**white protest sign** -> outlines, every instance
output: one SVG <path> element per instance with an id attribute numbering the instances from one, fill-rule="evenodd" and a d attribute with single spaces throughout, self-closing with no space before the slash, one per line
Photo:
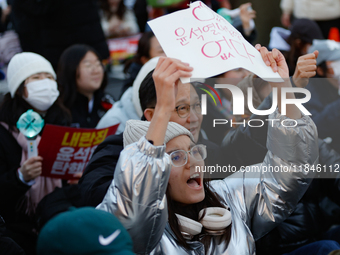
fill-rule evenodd
<path id="1" fill-rule="evenodd" d="M 194 69 L 192 73 L 192 78 L 206 78 L 238 68 L 244 68 L 254 73 L 263 79 L 276 82 L 282 81 L 278 73 L 274 73 L 270 67 L 266 66 L 259 52 L 248 42 L 243 37 L 239 31 L 234 28 L 231 24 L 200 1 L 197 1 L 190 4 L 190 8 L 172 13 L 155 19 L 148 22 L 164 51 L 168 57 L 179 59 L 184 62 L 189 63 Z M 182 83 L 189 83 L 189 78 L 182 78 Z"/>

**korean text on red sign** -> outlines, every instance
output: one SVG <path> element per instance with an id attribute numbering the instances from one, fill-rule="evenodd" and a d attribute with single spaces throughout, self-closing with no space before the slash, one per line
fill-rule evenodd
<path id="1" fill-rule="evenodd" d="M 43 171 L 42 176 L 46 176 L 64 179 L 73 179 L 75 174 L 83 172 L 94 151 L 100 143 L 104 141 L 107 136 L 115 133 L 118 126 L 117 125 L 103 129 L 82 129 L 65 127 L 50 125 L 46 125 L 43 132 L 41 140 L 38 147 L 39 155 L 43 157 Z"/>

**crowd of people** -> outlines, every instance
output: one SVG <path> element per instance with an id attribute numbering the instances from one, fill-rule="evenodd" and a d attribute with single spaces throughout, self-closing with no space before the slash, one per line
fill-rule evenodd
<path id="1" fill-rule="evenodd" d="M 336 0 L 320 1 L 280 0 L 282 27 L 272 27 L 268 48 L 255 43 L 258 29 L 255 24 L 256 13 L 250 2 L 235 7 L 232 0 L 214 0 L 203 2 L 230 22 L 259 53 L 266 66 L 282 78 L 282 82 L 268 82 L 242 67 L 196 81 L 184 84 L 180 78 L 191 78 L 193 69 L 190 64 L 166 56 L 156 36 L 147 24 L 148 20 L 186 8 L 189 1 L 103 0 L 44 1 L 26 0 L 0 0 L 0 80 L 5 80 L 9 91 L 2 99 L 0 107 L 0 254 L 40 255 L 55 254 L 140 254 L 245 255 L 250 254 L 269 255 L 340 255 L 340 136 L 339 131 L 340 105 L 340 2 Z M 30 156 L 27 139 L 17 125 L 19 118 L 30 109 L 39 114 L 46 124 L 77 128 L 101 129 L 119 124 L 117 130 L 97 146 L 83 172 L 75 174 L 70 181 L 42 176 L 44 158 L 40 155 Z M 111 63 L 106 39 L 124 37 L 141 34 L 134 57 L 124 60 L 124 82 L 115 102 L 106 91 Z M 211 88 L 216 84 L 230 84 L 243 90 L 245 115 L 233 114 L 234 97 L 229 89 L 210 90 L 220 99 L 220 106 L 212 96 L 207 99 L 208 115 L 202 115 L 202 87 Z M 303 105 L 312 115 L 305 115 L 296 104 L 288 104 L 282 115 L 281 89 L 304 88 L 310 92 L 310 99 Z M 251 87 L 253 107 L 258 110 L 271 109 L 276 91 L 277 109 L 270 115 L 253 114 L 246 99 Z M 213 175 L 195 170 L 218 165 L 239 170 Z M 221 125 L 211 128 L 214 119 L 235 121 L 233 126 Z M 303 99 L 306 95 L 290 92 L 284 96 L 288 99 Z M 262 121 L 260 126 L 240 125 Z M 42 130 L 35 138 L 38 145 L 41 139 Z M 277 167 L 288 171 L 267 171 Z M 283 122 L 297 124 L 288 128 Z M 279 120 L 271 123 L 267 119 Z"/>

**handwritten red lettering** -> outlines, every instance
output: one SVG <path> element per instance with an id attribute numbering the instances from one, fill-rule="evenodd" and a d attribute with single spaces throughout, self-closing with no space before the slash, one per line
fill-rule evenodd
<path id="1" fill-rule="evenodd" d="M 250 54 L 251 53 L 248 53 L 246 46 L 243 44 L 245 50 L 249 58 L 249 59 L 253 65 L 253 62 L 249 56 L 253 56 L 251 57 L 255 58 L 255 56 Z"/>
<path id="2" fill-rule="evenodd" d="M 200 21 L 204 21 L 213 20 L 215 17 L 215 15 L 213 11 L 205 6 L 205 4 L 203 7 L 201 1 L 197 7 L 193 8 L 192 13 L 195 18 Z"/>
<path id="3" fill-rule="evenodd" d="M 184 37 L 176 39 L 179 40 L 180 40 L 181 45 L 184 46 L 188 44 L 190 42 L 187 42 L 186 37 L 185 35 Z"/>
<path id="4" fill-rule="evenodd" d="M 211 30 L 213 33 L 213 35 L 216 35 L 221 34 L 215 30 Z"/>
<path id="5" fill-rule="evenodd" d="M 185 32 L 184 28 L 180 27 L 181 28 L 177 28 L 175 31 L 176 36 L 180 36 L 179 37 L 184 35 L 185 33 Z"/>
<path id="6" fill-rule="evenodd" d="M 192 34 L 194 34 L 197 38 L 198 35 L 194 32 L 200 32 L 202 35 L 202 30 L 199 28 L 198 28 L 195 30 L 194 31 L 192 27 L 190 33 L 189 38 L 191 39 L 192 38 Z"/>
<path id="7" fill-rule="evenodd" d="M 227 27 L 226 26 L 222 26 L 221 24 L 216 23 L 217 28 L 222 31 L 227 31 L 228 32 L 229 31 Z"/>
<path id="8" fill-rule="evenodd" d="M 201 50 L 202 54 L 207 57 L 210 58 L 214 58 L 218 56 L 221 52 L 221 45 L 216 41 L 211 41 L 213 42 L 209 42 L 205 44 L 204 44 Z M 215 51 L 219 52 L 217 54 L 213 54 L 211 53 Z"/>
<path id="9" fill-rule="evenodd" d="M 228 57 L 225 53 L 219 57 L 223 58 L 221 59 L 223 60 L 227 60 L 231 57 L 235 58 L 236 57 L 229 52 Z"/>
<path id="10" fill-rule="evenodd" d="M 248 58 L 251 62 L 253 65 L 253 62 L 249 56 L 251 56 L 255 58 L 255 56 L 254 56 L 249 53 L 248 52 L 244 44 L 245 43 L 241 43 L 234 40 L 230 39 L 230 42 L 234 49 L 237 53 L 240 56 L 246 58 Z M 239 51 L 235 45 L 235 43 L 240 45 L 241 48 L 244 48 L 245 52 L 248 55 L 242 55 L 240 51 L 242 50 L 239 47 Z"/>
<path id="11" fill-rule="evenodd" d="M 202 54 L 207 57 L 209 58 L 213 58 L 218 56 L 221 52 L 222 51 L 222 47 L 220 43 L 221 42 L 225 42 L 230 49 L 232 49 L 231 48 L 226 38 L 225 39 L 224 35 L 222 40 L 207 42 L 209 43 L 204 44 L 201 50 Z M 218 51 L 218 53 L 216 54 L 214 53 Z M 217 47 L 213 45 L 217 45 Z M 211 44 L 213 43 L 215 44 Z"/>
<path id="12" fill-rule="evenodd" d="M 231 48 L 226 38 L 223 36 L 223 39 L 216 42 L 226 42 L 226 43 L 230 49 L 231 49 Z"/>
<path id="13" fill-rule="evenodd" d="M 230 39 L 230 42 L 234 49 L 237 53 L 239 55 L 242 57 L 247 58 L 247 56 L 243 55 L 240 53 L 235 45 L 235 43 L 236 43 L 242 46 L 242 43 L 238 42 L 234 40 Z"/>
<path id="14" fill-rule="evenodd" d="M 210 24 L 209 24 L 203 27 L 203 31 L 206 32 L 207 32 L 211 29 L 209 28 L 215 28 L 214 24 L 212 23 Z"/>
<path id="15" fill-rule="evenodd" d="M 225 18 L 221 17 L 223 16 L 217 15 L 216 17 L 216 21 L 221 22 L 221 21 L 225 21 Z"/>

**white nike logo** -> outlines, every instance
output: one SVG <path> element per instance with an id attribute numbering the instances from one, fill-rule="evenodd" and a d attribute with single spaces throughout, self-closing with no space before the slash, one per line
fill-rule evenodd
<path id="1" fill-rule="evenodd" d="M 118 229 L 116 231 L 109 236 L 105 238 L 101 235 L 99 237 L 99 243 L 104 246 L 106 246 L 113 242 L 118 236 L 122 230 Z"/>

